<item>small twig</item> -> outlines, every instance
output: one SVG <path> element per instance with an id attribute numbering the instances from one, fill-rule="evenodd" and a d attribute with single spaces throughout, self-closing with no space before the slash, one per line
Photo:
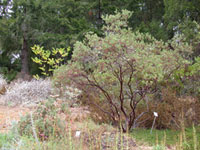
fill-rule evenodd
<path id="1" fill-rule="evenodd" d="M 32 115 L 32 111 L 30 114 L 31 118 L 31 122 L 33 134 L 37 144 L 38 144 L 38 145 L 40 149 L 40 144 L 37 136 L 35 127 Z"/>

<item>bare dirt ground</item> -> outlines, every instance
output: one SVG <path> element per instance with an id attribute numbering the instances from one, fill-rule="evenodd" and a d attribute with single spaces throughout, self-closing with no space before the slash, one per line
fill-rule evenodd
<path id="1" fill-rule="evenodd" d="M 21 106 L 12 107 L 4 106 L 0 106 L 0 133 L 7 133 L 10 129 L 11 128 L 13 123 L 19 121 L 21 116 L 23 116 L 30 112 L 31 110 L 30 108 L 20 107 Z"/>

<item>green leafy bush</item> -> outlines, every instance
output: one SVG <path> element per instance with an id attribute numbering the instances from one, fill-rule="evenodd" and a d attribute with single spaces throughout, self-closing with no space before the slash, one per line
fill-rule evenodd
<path id="1" fill-rule="evenodd" d="M 186 66 L 185 68 L 179 69 L 174 73 L 175 82 L 173 81 L 171 85 L 176 90 L 179 95 L 187 95 L 185 96 L 191 95 L 195 97 L 196 97 L 200 98 L 200 64 L 200 57 L 196 57 L 193 64 Z"/>
<path id="2" fill-rule="evenodd" d="M 18 71 L 11 69 L 6 68 L 8 67 L 1 67 L 0 70 L 0 74 L 4 75 L 4 77 L 8 80 L 6 81 L 10 82 L 16 78 L 17 72 Z"/>
<path id="3" fill-rule="evenodd" d="M 83 95 L 85 104 L 95 107 L 94 111 L 99 110 L 107 116 L 111 122 L 121 128 L 125 132 L 131 129 L 135 121 L 149 110 L 146 110 L 137 116 L 135 112 L 138 104 L 148 105 L 146 98 L 148 94 L 153 93 L 157 90 L 157 86 L 165 80 L 170 78 L 174 71 L 190 63 L 186 59 L 190 53 L 191 47 L 186 43 L 182 42 L 182 37 L 180 36 L 175 37 L 169 44 L 157 40 L 148 34 L 144 34 L 137 32 L 133 33 L 129 27 L 128 29 L 127 20 L 133 14 L 127 10 L 123 10 L 122 13 L 116 12 L 115 15 L 106 15 L 103 19 L 106 24 L 103 28 L 104 32 L 104 37 L 100 37 L 92 32 L 87 33 L 84 41 L 75 43 L 72 61 L 65 67 L 62 74 L 55 73 L 55 78 L 57 79 L 62 78 L 62 81 L 57 80 L 56 83 L 60 83 L 64 80 L 66 84 L 68 84 L 81 90 Z"/>

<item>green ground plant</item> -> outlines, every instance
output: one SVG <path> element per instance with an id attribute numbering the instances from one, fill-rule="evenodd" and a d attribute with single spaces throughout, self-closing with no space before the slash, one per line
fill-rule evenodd
<path id="1" fill-rule="evenodd" d="M 196 150 L 200 149 L 200 141 L 199 143 L 200 135 L 200 128 L 199 126 L 195 126 L 197 127 L 184 128 L 184 130 L 153 130 L 152 134 L 150 134 L 150 129 L 139 128 L 134 130 L 135 131 L 131 133 L 134 138 L 139 142 L 146 142 L 151 145 L 154 146 L 154 149 L 157 150 L 160 148 L 163 149 L 167 147 L 175 147 L 176 150 Z"/>
<path id="2" fill-rule="evenodd" d="M 12 134 L 0 134 L 0 148 L 4 147 L 6 145 L 11 145 L 12 141 L 12 139 L 16 136 Z"/>

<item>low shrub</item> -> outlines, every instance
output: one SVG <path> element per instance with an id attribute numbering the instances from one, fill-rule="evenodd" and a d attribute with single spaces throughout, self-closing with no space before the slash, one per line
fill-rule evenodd
<path id="1" fill-rule="evenodd" d="M 80 103 L 80 101 L 78 99 L 81 94 L 81 90 L 78 89 L 72 85 L 73 86 L 69 86 L 67 83 L 69 82 L 66 80 L 67 72 L 65 71 L 67 66 L 66 65 L 62 65 L 62 66 L 55 70 L 54 73 L 53 78 L 52 82 L 53 80 L 53 85 L 55 93 L 57 93 L 60 99 L 67 100 L 69 105 L 71 106 L 75 104 Z"/>
<path id="2" fill-rule="evenodd" d="M 52 99 L 50 99 L 48 100 L 40 103 L 40 104 L 34 112 L 32 116 L 30 114 L 20 120 L 18 124 L 18 130 L 20 134 L 20 135 L 35 136 L 34 133 L 35 132 L 37 137 L 41 140 L 47 140 L 52 137 L 56 137 L 58 138 L 64 136 L 65 126 L 64 122 L 60 119 L 59 114 L 61 110 L 60 111 L 60 107 L 58 107 L 56 101 Z"/>
<path id="3" fill-rule="evenodd" d="M 1 99 L 4 103 L 5 104 L 11 103 L 13 105 L 19 105 L 21 104 L 26 105 L 30 105 L 35 104 L 41 101 L 46 99 L 50 94 L 52 90 L 51 81 L 47 79 L 48 80 L 44 80 L 40 79 L 41 80 L 21 81 L 17 81 L 10 84 L 8 89 L 5 94 L 6 95 L 1 96 Z"/>

